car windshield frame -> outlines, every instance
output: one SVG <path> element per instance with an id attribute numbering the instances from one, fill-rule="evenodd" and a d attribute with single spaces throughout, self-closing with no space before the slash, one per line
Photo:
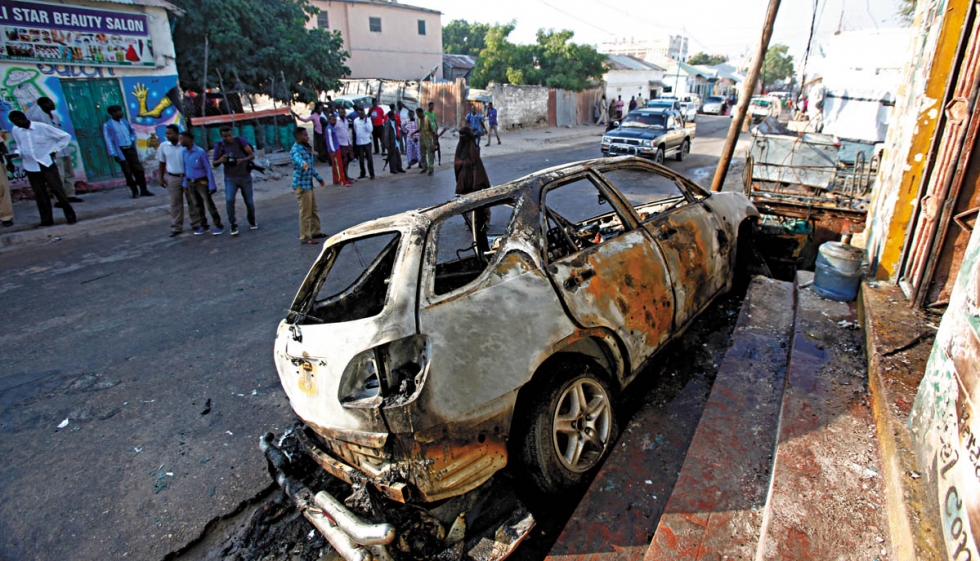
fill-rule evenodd
<path id="1" fill-rule="evenodd" d="M 630 128 L 649 128 L 657 130 L 666 130 L 667 122 L 667 115 L 661 113 L 639 112 L 633 112 L 626 115 L 621 121 L 620 126 Z M 647 119 L 658 119 L 662 122 L 660 124 L 648 122 L 644 122 L 640 120 L 641 117 Z M 630 120 L 632 116 L 633 120 Z"/>

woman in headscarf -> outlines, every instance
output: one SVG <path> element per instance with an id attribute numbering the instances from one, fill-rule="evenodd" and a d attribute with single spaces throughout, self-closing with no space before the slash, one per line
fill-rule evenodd
<path id="1" fill-rule="evenodd" d="M 414 111 L 405 111 L 407 117 L 402 124 L 402 128 L 406 144 L 407 169 L 411 169 L 413 165 L 420 162 L 419 139 L 420 134 Z"/>
<path id="2" fill-rule="evenodd" d="M 384 122 L 383 127 L 382 140 L 386 151 L 389 170 L 392 174 L 404 173 L 401 161 L 401 154 L 398 145 L 398 117 L 393 108 L 388 113 Z"/>
<path id="3" fill-rule="evenodd" d="M 476 138 L 472 130 L 464 124 L 459 130 L 459 142 L 456 149 L 454 165 L 457 186 L 455 191 L 457 195 L 463 195 L 491 187 L 482 159 Z M 477 247 L 481 254 L 489 250 L 488 235 L 487 237 L 490 219 L 490 211 L 488 207 L 475 209 L 473 224 Z"/>

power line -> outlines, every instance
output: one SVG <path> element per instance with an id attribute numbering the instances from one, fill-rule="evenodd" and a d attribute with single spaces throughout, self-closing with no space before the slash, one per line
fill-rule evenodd
<path id="1" fill-rule="evenodd" d="M 543 4 L 553 10 L 587 25 L 605 33 L 612 36 L 616 36 L 614 33 L 597 26 L 591 22 L 569 13 L 564 11 L 549 3 L 544 0 L 538 0 Z"/>

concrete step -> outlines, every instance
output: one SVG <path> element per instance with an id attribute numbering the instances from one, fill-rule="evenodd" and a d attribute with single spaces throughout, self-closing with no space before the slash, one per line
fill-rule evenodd
<path id="1" fill-rule="evenodd" d="M 778 422 L 793 328 L 795 293 L 794 284 L 758 277 L 752 280 L 740 314 L 731 345 L 720 367 L 707 404 L 677 480 L 644 559 L 649 560 L 709 559 L 754 559 L 760 539 L 778 428 Z"/>
<path id="2" fill-rule="evenodd" d="M 868 399 L 866 370 L 856 304 L 821 299 L 810 287 L 798 290 L 793 342 L 782 407 L 776 453 L 761 540 L 755 558 L 759 560 L 818 559 L 884 559 L 888 550 L 886 539 L 888 532 L 883 506 L 883 482 L 873 419 Z M 799 286 L 807 286 L 814 276 L 811 272 L 799 272 Z"/>

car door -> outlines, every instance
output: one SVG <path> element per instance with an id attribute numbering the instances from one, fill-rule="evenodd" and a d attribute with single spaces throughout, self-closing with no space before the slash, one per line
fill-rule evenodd
<path id="1" fill-rule="evenodd" d="M 611 193 L 591 171 L 545 185 L 541 192 L 541 223 L 545 233 L 547 270 L 565 305 L 578 325 L 587 328 L 604 328 L 616 333 L 627 349 L 631 364 L 639 365 L 671 335 L 674 302 L 665 260 L 646 230 L 637 226 L 635 219 L 615 193 Z"/>
<path id="2" fill-rule="evenodd" d="M 675 328 L 683 326 L 711 301 L 727 282 L 730 245 L 728 235 L 715 215 L 705 192 L 642 162 L 636 162 L 604 169 L 600 172 L 604 179 L 619 190 L 640 218 L 642 226 L 657 243 L 668 267 L 674 298 L 674 316 Z"/>

